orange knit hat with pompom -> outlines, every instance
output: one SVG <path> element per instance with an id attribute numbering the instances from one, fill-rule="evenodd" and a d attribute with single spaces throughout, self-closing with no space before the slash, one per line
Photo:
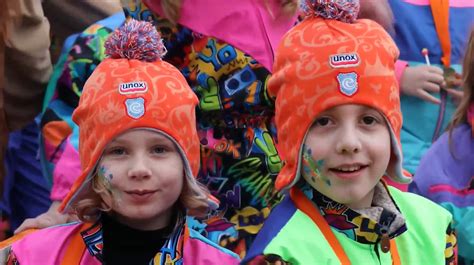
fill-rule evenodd
<path id="1" fill-rule="evenodd" d="M 273 71 L 273 75 L 269 81 L 269 92 L 272 97 L 276 97 L 276 125 L 278 132 L 279 149 L 285 164 L 277 178 L 276 185 L 277 190 L 289 188 L 298 181 L 303 146 L 306 134 L 317 116 L 322 112 L 333 107 L 346 104 L 362 104 L 378 110 L 385 116 L 391 130 L 392 140 L 392 157 L 386 174 L 397 182 L 408 183 L 411 179 L 402 174 L 402 155 L 399 135 L 402 123 L 398 85 L 394 71 L 394 64 L 399 54 L 398 49 L 391 38 L 380 25 L 370 20 L 356 20 L 359 8 L 359 0 L 307 0 L 307 18 L 284 35 L 277 50 Z"/>
<path id="2" fill-rule="evenodd" d="M 147 22 L 131 20 L 115 31 L 105 43 L 107 58 L 99 64 L 85 84 L 79 104 L 73 115 L 73 121 L 79 125 L 79 150 L 82 168 L 82 173 L 63 202 L 61 209 L 68 211 L 73 201 L 81 198 L 82 191 L 88 190 L 99 160 L 106 145 L 113 139 L 122 133 L 130 129 L 141 128 L 153 129 L 166 135 L 177 145 L 183 159 L 188 181 L 195 181 L 200 165 L 200 157 L 199 140 L 196 129 L 195 108 L 198 103 L 198 99 L 178 69 L 161 59 L 166 52 L 160 36 L 153 25 Z"/>

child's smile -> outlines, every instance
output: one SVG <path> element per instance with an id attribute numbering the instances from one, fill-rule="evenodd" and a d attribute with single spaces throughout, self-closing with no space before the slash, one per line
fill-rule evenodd
<path id="1" fill-rule="evenodd" d="M 137 202 L 144 202 L 152 198 L 158 191 L 157 189 L 155 190 L 136 190 L 124 191 L 124 193 L 131 197 L 131 199 Z"/>
<path id="2" fill-rule="evenodd" d="M 343 164 L 339 165 L 332 168 L 329 168 L 329 171 L 339 178 L 344 179 L 348 179 L 348 180 L 357 178 L 358 177 L 362 174 L 365 169 L 367 169 L 368 165 L 355 162 L 357 163 Z"/>

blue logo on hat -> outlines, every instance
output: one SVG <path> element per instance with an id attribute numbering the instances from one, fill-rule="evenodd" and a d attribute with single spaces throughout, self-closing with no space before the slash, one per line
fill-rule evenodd
<path id="1" fill-rule="evenodd" d="M 125 103 L 127 111 L 127 115 L 134 119 L 138 119 L 142 117 L 145 113 L 145 104 L 144 106 L 145 101 L 144 98 L 140 97 L 138 98 L 132 98 L 126 99 Z"/>
<path id="2" fill-rule="evenodd" d="M 357 81 L 358 76 L 356 72 L 352 72 L 350 73 L 340 73 L 337 75 L 337 79 L 339 84 L 339 89 L 344 95 L 349 96 L 349 97 L 354 95 L 358 90 L 358 79 Z"/>

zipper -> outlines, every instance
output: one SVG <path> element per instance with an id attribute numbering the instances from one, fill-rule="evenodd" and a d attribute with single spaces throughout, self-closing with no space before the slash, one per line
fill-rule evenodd
<path id="1" fill-rule="evenodd" d="M 392 216 L 387 216 L 380 224 L 380 231 L 379 229 L 381 236 L 380 241 L 381 249 L 383 253 L 386 253 L 390 251 L 390 245 L 389 228 L 394 219 L 394 217 Z"/>
<path id="2" fill-rule="evenodd" d="M 388 233 L 383 233 L 381 236 L 380 245 L 381 243 L 381 249 L 383 253 L 386 253 L 390 251 L 390 239 L 388 235 Z"/>
<path id="3" fill-rule="evenodd" d="M 374 245 L 374 251 L 380 264 L 382 264 L 378 246 L 380 243 L 380 248 L 384 254 L 390 251 L 390 239 L 388 235 L 388 225 L 383 225 L 380 229 L 381 233 L 381 237 Z"/>

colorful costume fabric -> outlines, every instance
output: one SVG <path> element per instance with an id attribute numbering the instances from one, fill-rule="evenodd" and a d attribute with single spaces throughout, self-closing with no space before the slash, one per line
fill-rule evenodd
<path id="1" fill-rule="evenodd" d="M 7 264 L 11 265 L 32 264 L 72 264 L 89 265 L 102 264 L 103 246 L 102 225 L 100 221 L 96 223 L 73 223 L 44 229 L 29 235 L 23 239 L 14 243 L 11 247 L 11 251 Z M 238 264 L 238 257 L 233 253 L 216 245 L 193 230 L 188 227 L 182 219 L 175 228 L 161 249 L 150 262 L 149 265 L 174 264 L 178 265 L 187 264 L 205 265 L 210 264 Z M 75 253 L 73 258 L 69 253 Z"/>
<path id="2" fill-rule="evenodd" d="M 409 187 L 410 191 L 421 195 L 439 204 L 448 210 L 453 215 L 454 223 L 454 228 L 457 233 L 460 259 L 464 260 L 464 264 L 471 264 L 474 260 L 474 225 L 473 221 L 474 215 L 474 143 L 472 129 L 469 124 L 463 124 L 453 130 L 450 141 L 449 131 L 442 135 L 431 147 L 426 153 L 420 163 L 413 181 Z"/>
<path id="3" fill-rule="evenodd" d="M 196 221 L 193 226 L 207 237 L 232 250 L 243 255 L 270 212 L 269 206 L 279 201 L 280 197 L 273 197 L 273 183 L 282 165 L 274 142 L 275 132 L 273 121 L 273 101 L 268 97 L 266 87 L 270 72 L 272 51 L 279 36 L 294 23 L 293 18 L 280 19 L 278 23 L 267 14 L 265 5 L 252 5 L 253 1 L 238 1 L 244 11 L 235 8 L 229 3 L 223 4 L 221 0 L 217 5 L 226 6 L 225 10 L 242 20 L 251 12 L 260 24 L 255 25 L 260 36 L 252 36 L 238 40 L 224 31 L 224 27 L 218 21 L 211 24 L 219 25 L 218 36 L 206 36 L 209 27 L 201 29 L 198 24 L 174 25 L 148 9 L 142 2 L 133 0 L 126 9 L 127 15 L 140 20 L 153 21 L 161 33 L 168 52 L 164 59 L 180 69 L 199 99 L 198 116 L 198 130 L 201 141 L 201 167 L 199 178 L 221 202 L 218 217 L 210 219 L 204 224 Z M 123 18 L 116 17 L 111 24 L 112 18 L 93 25 L 78 37 L 68 56 L 63 73 L 56 87 L 58 97 L 51 102 L 43 117 L 44 161 L 49 167 L 48 173 L 54 180 L 52 199 L 62 200 L 78 174 L 80 168 L 77 150 L 78 130 L 69 118 L 79 99 L 84 82 L 99 62 L 104 58 L 103 49 L 99 48 L 109 33 Z M 252 49 L 247 50 L 244 44 L 258 37 L 266 44 L 260 46 L 253 44 Z M 54 137 L 58 131 L 61 137 Z"/>
<path id="4" fill-rule="evenodd" d="M 433 20 L 430 1 L 426 0 L 388 0 L 395 16 L 395 33 L 393 37 L 400 50 L 400 59 L 407 61 L 410 67 L 426 63 L 421 51 L 425 47 L 429 50 L 429 58 L 432 65 L 441 66 L 442 50 Z M 422 156 L 445 129 L 453 114 L 455 106 L 451 97 L 443 98 L 441 105 L 432 104 L 416 97 L 401 95 L 401 104 L 403 116 L 403 125 L 401 133 L 401 140 L 403 144 L 404 162 L 403 167 L 412 173 L 416 171 Z M 451 66 L 457 73 L 461 72 L 461 63 L 469 31 L 474 22 L 474 1 L 450 0 L 449 5 L 449 30 L 451 46 Z M 433 96 L 440 98 L 439 94 Z"/>

